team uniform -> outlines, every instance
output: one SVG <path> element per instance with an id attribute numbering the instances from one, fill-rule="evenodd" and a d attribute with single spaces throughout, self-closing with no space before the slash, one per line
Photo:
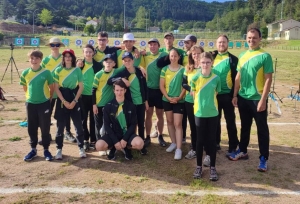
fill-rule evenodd
<path id="1" fill-rule="evenodd" d="M 177 71 L 171 71 L 168 65 L 162 69 L 160 77 L 161 78 L 165 79 L 165 85 L 166 91 L 169 97 L 179 97 L 181 93 L 182 89 L 182 85 L 183 75 L 185 68 L 181 66 Z M 170 103 L 164 95 L 162 98 L 164 111 L 173 111 L 173 113 L 183 114 L 184 104 L 184 99 L 182 99 L 175 104 Z"/>
<path id="2" fill-rule="evenodd" d="M 74 108 L 69 110 L 64 106 L 62 101 L 58 97 L 57 99 L 56 108 L 54 117 L 57 121 L 57 130 L 56 139 L 57 149 L 62 149 L 63 145 L 63 133 L 65 126 L 66 120 L 71 117 L 76 131 L 76 138 L 79 149 L 83 148 L 84 133 L 83 131 L 81 118 L 81 109 L 78 102 L 74 107 Z M 78 67 L 67 69 L 61 66 L 55 69 L 54 76 L 54 81 L 59 85 L 59 89 L 65 100 L 71 103 L 74 99 L 78 90 L 78 83 L 83 81 L 82 71 Z"/>
<path id="3" fill-rule="evenodd" d="M 216 155 L 216 127 L 218 123 L 218 107 L 216 95 L 221 89 L 220 77 L 215 74 L 211 73 L 207 77 L 202 75 L 200 71 L 195 75 L 194 75 L 191 81 L 191 89 L 194 93 L 194 110 L 195 120 L 197 131 L 197 143 L 196 147 L 197 161 L 197 166 L 202 166 L 203 147 L 206 143 L 206 153 L 210 156 L 211 162 L 211 167 L 215 167 Z"/>
<path id="4" fill-rule="evenodd" d="M 165 48 L 161 48 L 160 47 L 159 52 L 164 52 L 169 54 L 169 53 L 172 49 L 176 49 L 179 53 L 181 58 L 179 64 L 183 64 L 181 65 L 186 66 L 188 63 L 188 58 L 187 54 L 184 50 L 172 47 L 172 48 L 168 50 L 164 47 Z M 170 64 L 170 62 L 169 58 L 165 59 L 167 58 L 161 57 L 157 62 L 157 66 L 161 68 L 162 68 Z"/>
<path id="5" fill-rule="evenodd" d="M 128 52 L 124 50 L 118 50 L 117 53 L 117 67 L 120 68 L 124 68 L 123 62 L 122 61 L 122 57 L 125 52 Z M 142 57 L 141 56 L 138 58 L 134 58 L 134 65 L 135 67 L 139 67 L 141 65 L 141 61 Z M 134 51 L 131 52 L 133 56 L 135 53 Z"/>
<path id="6" fill-rule="evenodd" d="M 228 151 L 229 153 L 236 150 L 237 146 L 238 146 L 239 142 L 237 135 L 237 130 L 235 120 L 236 119 L 234 107 L 232 104 L 232 97 L 236 72 L 237 74 L 236 68 L 238 61 L 237 57 L 227 52 L 222 54 L 216 53 L 214 61 L 213 72 L 219 76 L 221 81 L 221 90 L 217 96 L 218 103 L 219 119 L 219 124 L 217 127 L 217 140 L 216 142 L 219 146 L 221 139 L 221 124 L 222 110 L 224 111 L 224 115 L 226 120 L 226 125 L 228 133 L 229 142 L 229 146 Z"/>
<path id="7" fill-rule="evenodd" d="M 28 132 L 30 139 L 30 143 L 31 147 L 35 149 L 37 145 L 38 141 L 38 127 L 40 127 L 42 135 L 41 134 L 42 140 L 42 144 L 45 150 L 49 148 L 50 142 L 49 132 L 50 130 L 50 98 L 51 98 L 50 94 L 49 85 L 53 84 L 53 79 L 50 71 L 41 67 L 37 70 L 32 70 L 32 68 L 28 68 L 23 71 L 20 78 L 20 85 L 27 87 L 26 96 L 26 104 L 28 127 Z"/>
<path id="8" fill-rule="evenodd" d="M 103 61 L 105 57 L 106 54 L 114 54 L 116 57 L 117 53 L 117 51 L 121 48 L 116 47 L 106 46 L 105 50 L 103 51 L 99 50 L 99 49 L 97 46 L 95 49 L 95 55 L 93 57 L 94 61 L 98 63 L 93 63 L 94 68 L 96 68 L 97 72 L 101 70 L 104 66 L 103 65 Z M 114 58 L 115 63 L 116 63 L 115 67 L 117 67 L 117 62 Z"/>

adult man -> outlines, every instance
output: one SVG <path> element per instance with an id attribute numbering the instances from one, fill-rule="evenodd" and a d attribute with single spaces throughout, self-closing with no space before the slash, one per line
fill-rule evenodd
<path id="1" fill-rule="evenodd" d="M 131 149 L 136 149 L 141 150 L 144 145 L 142 138 L 136 135 L 135 131 L 137 124 L 136 110 L 134 105 L 129 100 L 125 100 L 126 84 L 121 80 L 117 80 L 114 84 L 114 90 L 115 98 L 106 105 L 103 110 L 104 125 L 105 131 L 105 135 L 103 136 L 97 141 L 96 146 L 97 151 L 105 151 L 111 148 L 111 150 L 108 156 L 109 161 L 115 159 L 115 154 L 116 150 L 125 150 L 125 159 L 132 160 L 133 157 L 131 153 Z"/>
<path id="2" fill-rule="evenodd" d="M 233 152 L 235 152 L 239 142 L 237 135 L 237 128 L 236 128 L 234 107 L 232 105 L 232 98 L 234 89 L 234 85 L 236 74 L 237 73 L 236 69 L 238 62 L 238 58 L 230 53 L 228 51 L 228 37 L 225 35 L 220 35 L 216 42 L 217 47 L 217 51 L 214 51 L 213 54 L 214 59 L 213 72 L 219 76 L 221 80 L 221 92 L 218 93 L 217 98 L 218 102 L 219 120 L 221 121 L 222 114 L 222 110 L 223 110 L 226 122 L 227 132 L 228 132 L 229 146 L 227 156 L 228 156 Z M 216 139 L 217 145 L 217 150 L 220 150 L 221 132 L 221 122 L 217 128 L 217 135 Z"/>
<path id="3" fill-rule="evenodd" d="M 148 52 L 143 56 L 141 65 L 145 70 L 146 68 L 147 76 L 148 100 L 149 107 L 146 113 L 145 125 L 146 129 L 146 133 L 145 146 L 147 146 L 151 143 L 150 134 L 152 126 L 152 119 L 154 108 L 156 113 L 157 119 L 156 125 L 158 134 L 158 141 L 161 146 L 165 147 L 166 143 L 163 138 L 162 135 L 164 125 L 163 110 L 162 98 L 162 94 L 159 88 L 160 75 L 161 69 L 157 67 L 156 62 L 158 58 L 163 57 L 168 54 L 164 52 L 159 52 L 160 42 L 155 38 L 153 38 L 148 41 L 150 52 Z"/>
<path id="4" fill-rule="evenodd" d="M 189 51 L 193 45 L 196 45 L 197 41 L 197 40 L 196 36 L 190 34 L 188 35 L 183 39 L 184 43 L 184 47 L 186 51 L 187 54 L 189 54 Z"/>
<path id="5" fill-rule="evenodd" d="M 233 105 L 239 109 L 241 121 L 241 136 L 238 150 L 230 155 L 228 159 L 235 161 L 239 159 L 248 159 L 247 148 L 250 138 L 251 128 L 253 117 L 256 123 L 258 137 L 259 151 L 260 151 L 258 171 L 264 172 L 267 171 L 267 162 L 269 155 L 269 130 L 267 122 L 267 100 L 272 80 L 273 64 L 270 54 L 266 52 L 259 47 L 261 39 L 262 39 L 260 30 L 257 28 L 249 28 L 247 34 L 247 42 L 250 48 L 239 56 L 239 62 L 237 68 L 238 72 L 235 81 L 234 95 L 232 101 Z"/>

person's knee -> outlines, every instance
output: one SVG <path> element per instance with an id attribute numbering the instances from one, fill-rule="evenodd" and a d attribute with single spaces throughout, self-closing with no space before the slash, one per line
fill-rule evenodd
<path id="1" fill-rule="evenodd" d="M 103 140 L 98 140 L 95 145 L 97 151 L 104 151 L 108 149 L 108 147 L 107 143 Z"/>

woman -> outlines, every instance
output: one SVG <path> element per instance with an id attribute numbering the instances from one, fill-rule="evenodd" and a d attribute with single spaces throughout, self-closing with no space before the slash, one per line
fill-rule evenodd
<path id="1" fill-rule="evenodd" d="M 58 97 L 56 105 L 55 116 L 56 121 L 57 119 L 57 131 L 56 138 L 57 150 L 55 158 L 58 160 L 62 160 L 63 133 L 66 123 L 67 118 L 71 117 L 76 130 L 76 138 L 79 149 L 79 154 L 82 159 L 86 157 L 85 151 L 83 147 L 83 138 L 84 136 L 81 119 L 81 109 L 78 102 L 79 99 L 83 90 L 83 78 L 82 74 L 81 69 L 76 67 L 76 58 L 73 50 L 67 48 L 62 54 L 63 56 L 62 61 L 62 65 L 55 70 L 54 77 L 55 84 L 54 86 Z"/>
<path id="2" fill-rule="evenodd" d="M 180 59 L 180 55 L 177 49 L 172 49 L 169 53 L 170 64 L 163 68 L 161 72 L 160 81 L 160 89 L 163 95 L 163 107 L 166 115 L 168 130 L 172 143 L 166 150 L 168 152 L 173 152 L 176 148 L 174 159 L 179 161 L 182 157 L 182 152 L 181 148 L 182 144 L 182 138 L 183 134 L 182 129 L 182 118 L 184 106 L 184 99 L 185 91 L 182 87 L 182 84 L 184 69 L 178 62 Z"/>

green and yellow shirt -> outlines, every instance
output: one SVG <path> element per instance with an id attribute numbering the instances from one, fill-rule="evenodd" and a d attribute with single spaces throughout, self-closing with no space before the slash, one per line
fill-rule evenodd
<path id="1" fill-rule="evenodd" d="M 188 63 L 188 57 L 185 51 L 179 48 L 176 48 L 174 47 L 168 50 L 167 51 L 166 47 L 162 48 L 161 49 L 160 47 L 159 52 L 164 52 L 168 54 L 169 54 L 169 53 L 171 49 L 175 49 L 178 50 L 179 54 L 183 57 L 183 66 L 186 66 Z"/>
<path id="2" fill-rule="evenodd" d="M 71 89 L 75 89 L 78 85 L 79 82 L 83 82 L 83 78 L 82 74 L 81 69 L 77 67 L 71 68 L 68 69 L 61 66 L 57 68 L 56 69 L 54 73 L 54 79 L 55 83 L 58 83 L 60 87 L 68 88 Z"/>
<path id="3" fill-rule="evenodd" d="M 83 80 L 84 89 L 83 90 L 82 95 L 92 95 L 92 91 L 94 78 L 94 73 L 93 64 L 92 62 L 90 63 L 86 61 L 85 60 L 85 65 L 82 70 Z"/>
<path id="4" fill-rule="evenodd" d="M 122 60 L 122 55 L 127 51 L 123 50 L 118 50 L 117 53 L 117 67 L 120 68 L 124 67 Z M 141 63 L 141 56 L 138 58 L 134 58 L 134 65 L 135 67 L 139 67 Z M 133 50 L 132 52 L 131 52 L 133 56 L 135 54 Z"/>
<path id="5" fill-rule="evenodd" d="M 188 71 L 185 68 L 184 75 L 187 76 L 188 84 L 189 86 L 191 83 L 191 81 L 194 75 L 198 72 L 199 72 L 199 69 L 193 69 L 193 71 L 186 72 Z M 190 103 L 194 103 L 194 99 L 192 95 L 189 94 L 191 93 L 187 91 L 186 93 L 185 100 L 185 101 Z"/>
<path id="6" fill-rule="evenodd" d="M 125 115 L 123 111 L 123 104 L 125 103 L 120 103 L 118 109 L 116 116 L 117 119 L 120 125 L 122 130 L 123 130 L 123 134 L 125 134 L 127 130 L 127 125 Z"/>

